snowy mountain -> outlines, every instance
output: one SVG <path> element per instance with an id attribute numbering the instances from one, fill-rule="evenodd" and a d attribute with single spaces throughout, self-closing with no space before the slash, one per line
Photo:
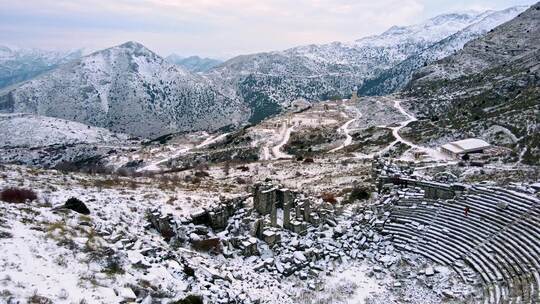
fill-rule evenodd
<path id="1" fill-rule="evenodd" d="M 0 97 L 0 112 L 25 112 L 71 120 L 120 132 L 141 136 L 157 136 L 172 132 L 221 128 L 245 120 L 246 111 L 239 101 L 216 90 L 214 85 L 208 80 L 169 63 L 140 44 L 133 42 L 129 42 L 124 44 L 88 55 L 75 62 L 60 67 L 46 74 L 25 83 L 18 87 L 3 93 Z"/>
<path id="2" fill-rule="evenodd" d="M 198 56 L 182 57 L 173 53 L 165 58 L 168 62 L 176 64 L 181 66 L 187 70 L 193 72 L 197 73 L 202 72 L 206 72 L 222 63 L 222 61 L 220 60 L 209 58 L 202 58 Z"/>
<path id="3" fill-rule="evenodd" d="M 413 73 L 418 69 L 435 61 L 450 55 L 463 48 L 466 43 L 483 35 L 495 27 L 510 20 L 526 9 L 526 6 L 518 6 L 503 10 L 486 13 L 484 18 L 434 44 L 422 51 L 409 57 L 393 67 L 383 72 L 378 76 L 372 79 L 367 80 L 359 89 L 359 95 L 382 95 L 392 93 L 401 89 L 410 81 Z"/>
<path id="4" fill-rule="evenodd" d="M 252 107 L 251 121 L 255 122 L 279 111 L 290 102 L 298 98 L 313 100 L 337 99 L 346 97 L 367 78 L 373 77 L 451 35 L 482 20 L 493 12 L 466 12 L 438 16 L 420 24 L 404 27 L 393 27 L 380 35 L 367 37 L 350 43 L 335 42 L 330 44 L 301 46 L 283 51 L 240 56 L 234 58 L 208 72 L 208 77 L 237 88 L 239 97 Z"/>
<path id="5" fill-rule="evenodd" d="M 537 3 L 510 21 L 497 27 L 485 35 L 466 44 L 463 49 L 452 55 L 436 62 L 417 71 L 406 88 L 406 95 L 415 97 L 419 100 L 414 105 L 416 111 L 425 117 L 431 117 L 434 122 L 428 124 L 432 134 L 437 132 L 490 136 L 491 142 L 509 145 L 520 153 L 515 157 L 522 162 L 536 164 L 540 162 L 538 114 L 540 110 L 540 69 L 538 63 L 540 55 L 540 3 Z M 422 128 L 418 126 L 417 131 L 421 132 Z"/>
<path id="6" fill-rule="evenodd" d="M 27 49 L 11 48 L 4 46 L 0 46 L 0 89 L 32 78 L 57 67 L 62 64 L 66 63 L 79 58 L 82 54 L 82 50 L 64 52 L 58 51 L 50 51 L 35 49 Z"/>
<path id="7" fill-rule="evenodd" d="M 328 44 L 302 46 L 281 51 L 238 56 L 205 72 L 193 73 L 160 57 L 139 44 L 131 42 L 92 54 L 18 86 L 0 93 L 0 112 L 27 112 L 67 119 L 120 132 L 151 137 L 179 131 L 210 130 L 246 122 L 255 123 L 280 112 L 295 100 L 302 98 L 311 101 L 346 98 L 367 80 L 397 66 L 400 82 L 406 81 L 419 62 L 425 62 L 452 52 L 466 41 L 517 13 L 520 7 L 501 12 L 466 12 L 441 15 L 419 24 L 403 27 L 394 26 L 382 34 L 363 38 L 349 43 L 336 42 Z M 184 58 L 184 65 L 195 72 L 207 68 L 202 66 L 203 58 Z M 418 55 L 417 59 L 410 64 L 406 61 Z M 167 60 L 179 60 L 178 56 L 171 56 Z"/>

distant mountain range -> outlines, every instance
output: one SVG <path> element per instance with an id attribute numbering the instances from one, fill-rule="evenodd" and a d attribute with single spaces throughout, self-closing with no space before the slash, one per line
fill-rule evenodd
<path id="1" fill-rule="evenodd" d="M 119 46 L 96 52 L 28 81 L 0 96 L 0 112 L 26 112 L 61 118 L 139 136 L 152 137 L 179 131 L 214 129 L 244 121 L 249 113 L 235 96 L 227 95 L 217 89 L 210 80 L 189 72 L 176 65 L 169 63 L 139 43 L 129 42 Z"/>
<path id="2" fill-rule="evenodd" d="M 0 112 L 28 112 L 76 121 L 128 134 L 151 137 L 173 132 L 214 129 L 239 125 L 247 122 L 256 123 L 269 116 L 278 113 L 296 99 L 303 98 L 312 101 L 347 98 L 357 89 L 364 94 L 390 93 L 400 89 L 417 69 L 459 49 L 468 41 L 488 31 L 522 11 L 522 6 L 502 11 L 468 12 L 441 15 L 419 24 L 405 27 L 393 27 L 380 35 L 367 37 L 348 43 L 336 42 L 328 44 L 303 46 L 281 51 L 238 56 L 220 64 L 214 60 L 195 57 L 183 58 L 174 55 L 164 59 L 136 42 L 131 42 L 72 60 L 21 84 L 0 91 Z"/>
<path id="3" fill-rule="evenodd" d="M 419 114 L 432 120 L 419 121 L 415 129 L 420 134 L 424 131 L 426 139 L 439 137 L 443 134 L 466 134 L 487 138 L 494 143 L 511 145 L 518 152 L 514 158 L 525 163 L 540 165 L 540 4 L 537 3 L 510 21 L 495 28 L 484 35 L 465 44 L 463 48 L 454 54 L 416 71 L 403 94 L 417 99 L 413 106 Z"/>
<path id="4" fill-rule="evenodd" d="M 251 122 L 256 122 L 278 112 L 295 99 L 302 98 L 309 100 L 342 99 L 346 98 L 367 79 L 375 77 L 410 57 L 419 53 L 442 40 L 468 27 L 478 23 L 495 12 L 470 12 L 440 15 L 420 24 L 404 27 L 393 27 L 380 35 L 367 37 L 348 43 L 335 42 L 330 44 L 302 46 L 282 51 L 239 56 L 227 61 L 205 74 L 210 78 L 225 82 L 226 86 L 235 87 L 240 98 L 252 108 Z"/>
<path id="5" fill-rule="evenodd" d="M 468 42 L 483 35 L 495 27 L 512 19 L 528 8 L 525 6 L 518 6 L 499 11 L 487 12 L 481 15 L 482 18 L 478 21 L 447 37 L 411 56 L 389 69 L 384 71 L 374 78 L 365 81 L 358 91 L 359 95 L 384 95 L 392 93 L 402 89 L 411 79 L 414 72 L 418 69 L 429 64 L 452 54 L 461 49 Z"/>
<path id="6" fill-rule="evenodd" d="M 82 55 L 82 50 L 70 51 L 65 52 L 59 51 L 48 51 L 36 49 L 22 49 L 0 46 L 0 89 L 4 88 L 11 85 L 25 81 L 73 60 L 80 58 Z"/>
<path id="7" fill-rule="evenodd" d="M 183 57 L 175 54 L 172 54 L 166 57 L 166 59 L 168 62 L 176 64 L 181 66 L 187 70 L 195 73 L 206 72 L 211 69 L 223 63 L 223 61 L 215 59 L 209 58 L 203 58 L 196 56 Z"/>

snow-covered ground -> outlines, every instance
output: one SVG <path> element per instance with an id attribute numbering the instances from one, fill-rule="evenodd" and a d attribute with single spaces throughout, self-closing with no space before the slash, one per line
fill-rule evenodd
<path id="1" fill-rule="evenodd" d="M 38 193 L 38 201 L 23 205 L 0 202 L 0 232 L 9 234 L 0 238 L 0 289 L 9 291 L 8 298 L 24 302 L 34 294 L 52 299 L 53 303 L 78 303 L 84 299 L 89 303 L 118 303 L 129 298 L 129 292 L 123 289 L 142 280 L 153 286 L 160 286 L 163 290 L 181 294 L 185 283 L 178 271 L 179 264 L 173 260 L 155 265 L 144 252 L 150 250 L 157 250 L 166 245 L 159 235 L 144 229 L 147 224 L 146 213 L 149 209 L 157 208 L 176 217 L 186 216 L 210 204 L 214 204 L 221 197 L 239 195 L 234 193 L 226 194 L 204 182 L 196 188 L 191 189 L 189 185 L 173 185 L 158 179 L 95 178 L 78 174 L 63 175 L 53 171 L 32 171 L 23 167 L 10 167 L 0 180 L 0 189 L 16 186 L 32 189 Z M 55 211 L 52 207 L 62 205 L 69 197 L 77 197 L 87 205 L 91 212 L 88 216 L 66 211 Z M 140 269 L 133 265 L 140 261 L 151 268 Z M 111 269 L 113 263 L 118 262 L 121 269 Z M 199 263 L 211 263 L 204 255 Z M 0 302 L 8 299 L 0 295 Z M 161 189 L 155 192 L 156 185 Z"/>
<path id="2" fill-rule="evenodd" d="M 81 123 L 60 119 L 30 114 L 18 113 L 16 114 L 0 114 L 0 147 L 12 146 L 13 147 L 37 147 L 58 144 L 89 143 L 94 143 L 117 142 L 127 140 L 128 136 L 124 134 L 114 133 L 106 129 L 89 126 Z"/>

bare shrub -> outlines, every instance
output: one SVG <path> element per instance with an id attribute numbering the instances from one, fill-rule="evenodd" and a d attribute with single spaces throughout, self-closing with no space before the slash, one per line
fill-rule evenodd
<path id="1" fill-rule="evenodd" d="M 184 180 L 185 182 L 189 182 L 193 184 L 197 184 L 201 183 L 201 178 L 194 176 L 189 175 L 185 176 Z"/>
<path id="2" fill-rule="evenodd" d="M 304 159 L 303 162 L 306 163 L 314 163 L 314 159 L 310 157 L 308 157 Z"/>
<path id="3" fill-rule="evenodd" d="M 334 194 L 333 193 L 325 192 L 321 194 L 321 198 L 324 200 L 322 201 L 333 204 L 337 203 L 337 200 Z"/>
<path id="4" fill-rule="evenodd" d="M 224 175 L 227 176 L 230 174 L 230 170 L 231 166 L 229 161 L 228 161 L 224 163 L 223 168 Z"/>
<path id="5" fill-rule="evenodd" d="M 199 171 L 198 171 L 194 173 L 195 176 L 199 178 L 202 178 L 210 176 L 210 174 L 206 171 L 201 171 L 203 170 Z"/>
<path id="6" fill-rule="evenodd" d="M 249 167 L 244 165 L 240 166 L 239 166 L 235 169 L 242 171 L 242 172 L 246 172 L 250 171 Z"/>
<path id="7" fill-rule="evenodd" d="M 368 189 L 362 188 L 353 188 L 350 193 L 349 196 L 348 200 L 351 202 L 355 201 L 356 200 L 364 200 L 369 198 L 370 197 L 370 193 Z"/>
<path id="8" fill-rule="evenodd" d="M 0 193 L 0 200 L 5 202 L 12 203 L 24 203 L 28 201 L 33 201 L 37 199 L 37 196 L 35 192 L 29 189 L 17 188 L 9 188 L 2 190 Z"/>
<path id="9" fill-rule="evenodd" d="M 122 266 L 120 259 L 116 256 L 108 256 L 106 259 L 106 264 L 102 272 L 108 275 L 109 276 L 113 276 L 126 273 Z"/>
<path id="10" fill-rule="evenodd" d="M 37 290 L 36 290 L 33 295 L 28 298 L 28 303 L 31 304 L 53 304 L 53 301 L 50 299 L 43 296 L 37 294 Z"/>
<path id="11" fill-rule="evenodd" d="M 193 168 L 197 171 L 204 171 L 209 170 L 209 168 L 208 164 L 199 164 Z"/>
<path id="12" fill-rule="evenodd" d="M 241 184 L 247 184 L 247 180 L 243 178 L 239 177 L 236 178 L 236 183 Z"/>

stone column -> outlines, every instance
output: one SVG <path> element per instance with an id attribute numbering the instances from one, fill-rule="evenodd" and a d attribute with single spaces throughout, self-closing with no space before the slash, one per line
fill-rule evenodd
<path id="1" fill-rule="evenodd" d="M 253 206 L 255 210 L 257 210 L 259 209 L 260 199 L 260 192 L 261 184 L 255 184 L 252 191 L 253 199 Z"/>
<path id="2" fill-rule="evenodd" d="M 277 202 L 275 199 L 274 201 L 269 204 L 271 204 L 270 221 L 270 225 L 273 227 L 277 227 Z"/>
<path id="3" fill-rule="evenodd" d="M 303 218 L 302 211 L 302 203 L 303 202 L 295 201 L 295 219 L 302 218 Z"/>
<path id="4" fill-rule="evenodd" d="M 291 213 L 291 209 L 293 202 L 292 193 L 288 190 L 283 192 L 283 228 L 288 229 L 290 229 Z"/>
<path id="5" fill-rule="evenodd" d="M 310 203 L 309 201 L 305 201 L 304 204 L 304 221 L 310 221 L 310 217 L 311 211 Z"/>
<path id="6" fill-rule="evenodd" d="M 268 189 L 260 191 L 258 194 L 258 199 L 255 201 L 254 199 L 254 207 L 256 211 L 262 215 L 266 215 L 271 213 L 272 209 L 272 205 L 275 203 L 276 199 L 276 190 L 272 188 L 273 189 Z"/>

